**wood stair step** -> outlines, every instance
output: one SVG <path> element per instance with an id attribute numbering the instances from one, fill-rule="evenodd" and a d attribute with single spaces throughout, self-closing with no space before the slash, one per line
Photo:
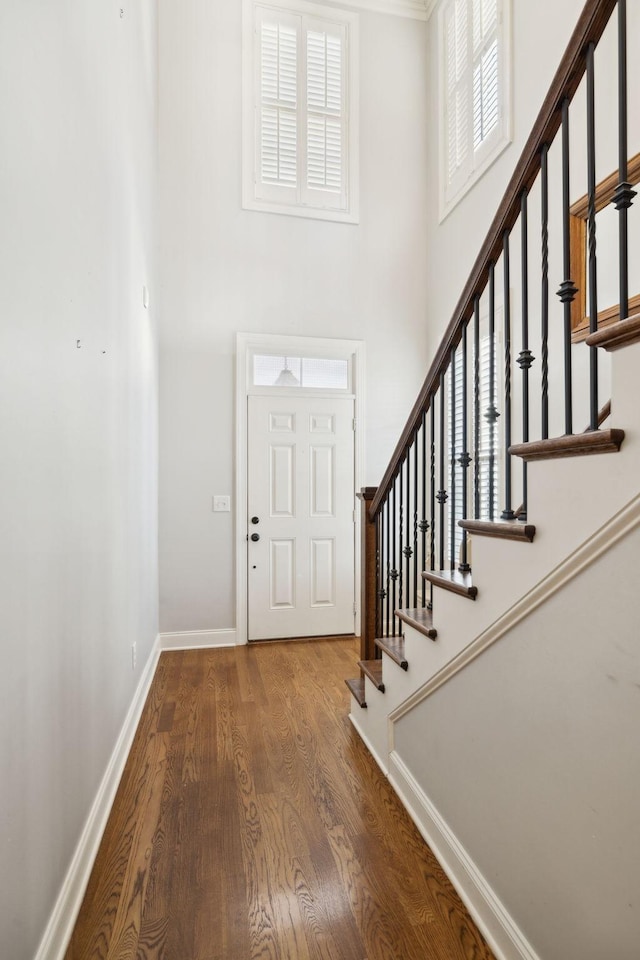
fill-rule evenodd
<path id="1" fill-rule="evenodd" d="M 640 341 L 640 313 L 624 320 L 616 322 L 588 336 L 585 341 L 588 346 L 601 347 L 610 352 L 617 350 L 636 342 Z"/>
<path id="2" fill-rule="evenodd" d="M 475 535 L 519 541 L 533 542 L 536 530 L 535 526 L 521 521 L 493 521 L 470 519 L 464 519 L 457 522 L 460 527 Z"/>
<path id="3" fill-rule="evenodd" d="M 365 697 L 365 682 L 363 677 L 355 679 L 346 679 L 345 682 L 350 692 L 362 709 L 367 708 L 367 705 Z"/>
<path id="4" fill-rule="evenodd" d="M 433 627 L 432 616 L 432 611 L 426 608 L 406 609 L 395 609 L 395 615 L 402 621 L 411 626 L 419 632 L 433 640 L 437 638 L 437 630 Z"/>
<path id="5" fill-rule="evenodd" d="M 383 693 L 385 689 L 382 677 L 382 659 L 369 660 L 359 661 L 358 664 L 365 676 L 369 678 L 379 691 Z"/>
<path id="6" fill-rule="evenodd" d="M 458 570 L 450 571 L 426 571 L 422 573 L 422 577 L 437 586 L 472 600 L 475 600 L 478 592 L 477 587 L 473 586 L 470 573 L 460 573 Z"/>
<path id="7" fill-rule="evenodd" d="M 405 671 L 408 670 L 408 663 L 405 656 L 405 647 L 404 636 L 399 636 L 395 637 L 392 636 L 384 638 L 375 638 L 375 645 L 392 660 Z"/>
<path id="8" fill-rule="evenodd" d="M 509 454 L 521 457 L 525 461 L 532 461 L 553 459 L 618 452 L 624 439 L 624 431 L 620 429 L 608 429 L 568 435 L 556 438 L 513 445 L 509 447 Z"/>

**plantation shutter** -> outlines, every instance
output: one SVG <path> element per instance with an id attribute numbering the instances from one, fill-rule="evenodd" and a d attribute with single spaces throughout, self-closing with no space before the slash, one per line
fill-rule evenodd
<path id="1" fill-rule="evenodd" d="M 306 47 L 306 170 L 302 201 L 339 209 L 346 205 L 345 153 L 346 133 L 345 88 L 345 27 L 313 20 L 305 21 Z"/>
<path id="2" fill-rule="evenodd" d="M 462 500 L 462 469 L 457 460 L 462 452 L 463 408 L 463 368 L 461 350 L 456 352 L 453 378 L 449 372 L 448 383 L 447 424 L 449 473 L 447 479 L 450 509 L 452 499 L 451 480 L 452 468 L 455 474 L 456 492 L 454 514 L 454 538 L 452 546 L 450 520 L 444 533 L 446 540 L 446 558 L 454 557 L 456 565 L 460 562 L 460 554 L 463 532 L 458 523 L 462 518 L 474 516 L 473 478 L 475 474 L 474 456 L 478 461 L 480 519 L 498 519 L 500 515 L 501 461 L 499 442 L 499 421 L 490 424 L 485 415 L 491 404 L 490 375 L 490 339 L 487 333 L 480 336 L 479 353 L 479 446 L 477 451 L 473 451 L 474 423 L 474 400 L 473 367 L 469 363 L 467 394 L 468 412 L 468 451 L 472 458 L 468 471 L 469 502 L 465 505 Z M 494 403 L 498 408 L 499 386 L 498 344 L 494 338 Z M 493 497 L 491 497 L 491 474 L 493 462 Z M 455 418 L 454 413 L 453 392 L 455 390 Z M 493 434 L 493 449 L 490 443 Z M 452 427 L 455 419 L 455 433 Z"/>
<path id="3" fill-rule="evenodd" d="M 502 131 L 501 21 L 502 15 L 502 0 L 451 0 L 443 10 L 444 56 L 446 164 L 445 194 L 447 198 L 455 195 L 494 146 Z"/>
<path id="4" fill-rule="evenodd" d="M 499 454 L 499 420 L 492 423 L 485 416 L 491 405 L 490 374 L 490 338 L 487 334 L 480 337 L 479 364 L 479 448 L 476 454 L 479 466 L 479 491 L 480 519 L 498 519 L 500 514 L 499 504 L 501 479 L 501 460 Z M 499 387 L 497 337 L 494 343 L 494 405 L 498 408 Z M 491 498 L 491 486 L 492 450 L 493 448 L 493 498 Z"/>
<path id="5" fill-rule="evenodd" d="M 452 0 L 445 12 L 445 50 L 447 179 L 450 184 L 461 178 L 466 178 L 470 164 L 470 130 L 469 75 L 470 71 L 468 33 L 468 0 Z"/>
<path id="6" fill-rule="evenodd" d="M 256 137 L 255 194 L 257 198 L 287 204 L 339 210 L 347 209 L 347 146 L 348 142 L 346 84 L 347 27 L 343 24 L 323 21 L 317 18 L 264 7 L 256 7 L 257 60 L 255 67 L 257 92 L 256 101 Z"/>
<path id="7" fill-rule="evenodd" d="M 498 11 L 497 0 L 473 0 L 473 147 L 476 151 L 497 127 L 499 120 L 499 69 L 498 46 Z"/>
<path id="8" fill-rule="evenodd" d="M 298 79 L 300 18 L 280 11 L 276 13 L 265 8 L 257 8 L 258 52 L 258 67 L 257 130 L 256 197 L 294 203 L 298 194 Z"/>

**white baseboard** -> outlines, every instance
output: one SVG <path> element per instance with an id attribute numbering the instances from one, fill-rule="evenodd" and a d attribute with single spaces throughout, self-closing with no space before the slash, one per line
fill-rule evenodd
<path id="1" fill-rule="evenodd" d="M 405 807 L 446 873 L 498 960 L 541 960 L 486 879 L 481 873 L 463 846 L 422 789 L 397 753 L 391 752 L 389 766 L 389 780 Z"/>
<path id="2" fill-rule="evenodd" d="M 352 712 L 351 711 L 349 718 L 356 731 L 371 755 L 385 776 L 386 778 L 388 775 L 388 771 L 386 766 L 381 757 L 374 748 L 370 740 L 364 732 L 360 724 Z"/>
<path id="3" fill-rule="evenodd" d="M 227 629 L 219 629 L 160 633 L 161 650 L 182 650 L 217 647 L 227 647 L 236 645 L 236 631 L 234 627 Z"/>
<path id="4" fill-rule="evenodd" d="M 160 652 L 160 638 L 158 634 L 143 671 L 122 727 L 83 829 L 55 905 L 36 954 L 34 960 L 63 960 L 82 902 L 99 847 L 147 696 L 156 668 Z"/>

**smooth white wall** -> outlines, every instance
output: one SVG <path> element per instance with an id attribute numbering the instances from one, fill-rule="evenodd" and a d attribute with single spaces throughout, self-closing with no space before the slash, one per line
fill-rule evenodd
<path id="1" fill-rule="evenodd" d="M 154 326 L 154 216 L 156 136 L 156 23 L 152 0 L 106 0 L 89 4 L 79 0 L 25 0 L 0 4 L 0 284 L 1 295 L 0 336 L 0 628 L 4 652 L 0 683 L 0 957 L 32 960 L 157 633 L 157 347 Z M 151 290 L 151 310 L 142 307 L 142 284 Z M 132 670 L 131 644 L 137 641 L 138 667 Z"/>
<path id="2" fill-rule="evenodd" d="M 241 5 L 237 0 L 160 0 L 160 165 L 161 301 L 160 540 L 161 627 L 164 632 L 232 627 L 235 619 L 233 515 L 211 513 L 211 494 L 234 491 L 234 335 L 239 331 L 361 339 L 366 342 L 366 483 L 375 484 L 381 477 L 425 374 L 427 351 L 426 213 L 427 101 L 426 26 L 416 21 L 362 12 L 360 16 L 360 172 L 361 222 L 354 226 L 241 210 Z"/>
<path id="3" fill-rule="evenodd" d="M 640 534 L 638 527 L 395 725 L 395 749 L 542 960 L 637 960 L 639 927 L 640 775 L 636 733 L 640 723 L 640 669 L 637 616 L 637 562 Z"/>

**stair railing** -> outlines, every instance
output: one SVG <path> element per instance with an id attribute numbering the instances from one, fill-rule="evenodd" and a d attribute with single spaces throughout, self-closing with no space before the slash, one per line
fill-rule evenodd
<path id="1" fill-rule="evenodd" d="M 609 198 L 618 212 L 619 320 L 629 316 L 628 215 L 635 193 L 628 176 L 626 0 L 587 0 L 566 51 L 379 487 L 363 489 L 362 659 L 376 658 L 375 638 L 392 638 L 401 634 L 400 609 L 427 623 L 434 580 L 445 577 L 473 598 L 469 534 L 480 525 L 494 524 L 493 532 L 525 530 L 527 515 L 527 461 L 572 453 L 603 452 L 619 448 L 622 431 L 599 428 L 598 313 L 596 211 L 600 209 L 596 169 L 595 51 L 609 23 L 617 31 L 618 143 L 617 182 Z M 572 217 L 570 124 L 579 110 L 586 144 L 586 250 L 576 251 L 577 235 Z M 590 317 L 585 378 L 574 378 L 573 331 L 578 283 L 587 287 L 581 292 Z M 578 405 L 588 411 L 589 430 L 574 433 Z M 555 176 L 561 185 L 560 209 L 549 203 Z M 557 307 L 550 296 L 550 284 L 559 279 Z M 538 243 L 534 243 L 531 222 L 537 220 Z M 533 386 L 540 395 L 535 404 L 529 403 Z M 538 315 L 535 330 L 530 321 L 534 308 Z M 559 405 L 562 417 L 554 436 Z"/>

